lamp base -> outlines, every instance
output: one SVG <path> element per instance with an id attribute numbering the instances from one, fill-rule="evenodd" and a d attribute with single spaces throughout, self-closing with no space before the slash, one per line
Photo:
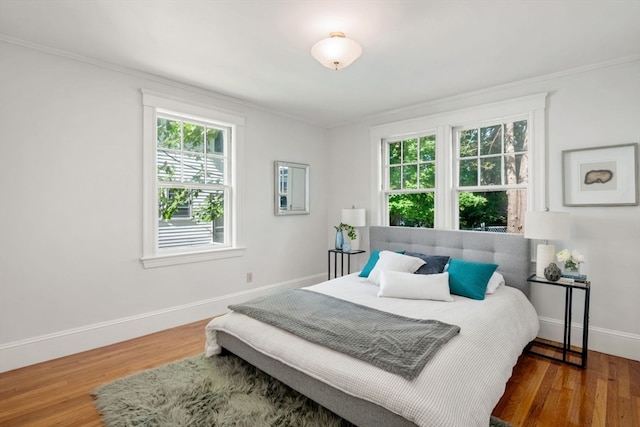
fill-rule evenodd
<path id="1" fill-rule="evenodd" d="M 537 245 L 536 268 L 536 276 L 540 277 L 544 277 L 544 269 L 551 263 L 555 261 L 555 245 L 550 245 L 541 244 Z"/>

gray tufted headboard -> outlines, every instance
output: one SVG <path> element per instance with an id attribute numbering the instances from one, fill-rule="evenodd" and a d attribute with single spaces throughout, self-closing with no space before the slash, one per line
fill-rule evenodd
<path id="1" fill-rule="evenodd" d="M 498 265 L 498 271 L 504 276 L 506 285 L 520 289 L 529 298 L 529 284 L 526 280 L 531 271 L 530 242 L 521 235 L 515 234 L 493 233 L 473 231 L 456 231 L 419 228 L 376 226 L 370 226 L 369 233 L 371 250 L 404 250 L 432 255 L 448 255 L 453 258 L 460 258 L 466 260 L 493 263 Z"/>

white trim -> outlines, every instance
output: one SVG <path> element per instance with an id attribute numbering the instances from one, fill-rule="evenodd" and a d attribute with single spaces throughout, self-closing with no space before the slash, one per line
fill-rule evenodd
<path id="1" fill-rule="evenodd" d="M 371 172 L 371 200 L 379 201 L 372 211 L 372 225 L 383 225 L 386 218 L 382 189 L 382 168 L 381 141 L 421 132 L 431 132 L 435 129 L 437 141 L 436 146 L 436 187 L 434 227 L 442 229 L 457 229 L 455 198 L 452 191 L 455 181 L 453 176 L 454 166 L 454 151 L 452 147 L 452 139 L 455 128 L 490 120 L 495 121 L 516 116 L 527 117 L 530 125 L 529 142 L 529 161 L 528 209 L 546 204 L 545 172 L 546 134 L 545 109 L 548 95 L 546 92 L 470 107 L 374 126 L 370 128 Z"/>
<path id="2" fill-rule="evenodd" d="M 0 346 L 0 373 L 42 362 L 101 347 L 185 324 L 213 317 L 228 312 L 227 306 L 283 289 L 304 287 L 316 284 L 326 279 L 327 274 L 323 273 L 244 291 L 234 293 L 128 317 L 102 322 L 8 343 Z"/>
<path id="3" fill-rule="evenodd" d="M 242 216 L 240 211 L 242 192 L 242 176 L 238 171 L 242 164 L 244 151 L 243 147 L 245 118 L 226 111 L 221 111 L 205 104 L 183 100 L 177 97 L 148 90 L 141 88 L 143 109 L 143 250 L 141 260 L 145 268 L 151 268 L 219 259 L 245 255 L 242 246 Z M 214 249 L 207 247 L 200 249 L 181 249 L 170 252 L 159 250 L 157 244 L 158 219 L 156 213 L 158 204 L 156 168 L 156 118 L 158 110 L 209 123 L 215 123 L 231 129 L 231 140 L 226 142 L 226 155 L 229 159 L 229 167 L 225 168 L 227 183 L 230 187 L 228 194 L 232 201 L 227 210 L 228 197 L 225 197 L 225 213 L 231 212 L 231 215 L 225 215 L 225 242 L 224 249 Z"/>
<path id="4" fill-rule="evenodd" d="M 164 255 L 161 254 L 147 258 L 143 257 L 141 260 L 145 268 L 152 268 L 183 264 L 204 261 L 221 259 L 244 256 L 246 248 L 240 247 L 235 248 L 228 248 L 217 250 L 202 251 L 198 252 L 179 253 L 175 253 Z"/>
<path id="5" fill-rule="evenodd" d="M 629 359 L 640 361 L 640 335 L 631 333 L 590 326 L 589 328 L 588 349 Z M 540 327 L 538 337 L 561 343 L 564 331 L 564 321 L 562 320 L 544 317 L 539 317 Z M 572 345 L 581 346 L 583 329 L 582 324 L 571 323 Z"/>

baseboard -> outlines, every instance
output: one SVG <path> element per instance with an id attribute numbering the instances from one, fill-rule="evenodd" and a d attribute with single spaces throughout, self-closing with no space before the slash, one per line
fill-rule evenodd
<path id="1" fill-rule="evenodd" d="M 590 326 L 588 340 L 588 349 L 629 359 L 640 361 L 640 335 Z M 540 326 L 538 337 L 558 342 L 563 342 L 564 325 L 563 320 L 541 317 L 539 318 Z M 573 345 L 581 346 L 583 329 L 581 324 L 572 324 L 571 335 Z"/>
<path id="2" fill-rule="evenodd" d="M 8 343 L 0 346 L 0 372 L 3 372 L 66 356 L 139 337 L 163 330 L 208 318 L 229 311 L 226 306 L 281 289 L 309 286 L 327 279 L 325 273 L 276 284 L 199 301 L 192 303 L 105 322 L 88 325 L 81 327 Z"/>

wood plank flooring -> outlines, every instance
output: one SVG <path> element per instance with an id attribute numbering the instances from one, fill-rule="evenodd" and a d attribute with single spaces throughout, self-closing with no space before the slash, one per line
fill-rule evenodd
<path id="1" fill-rule="evenodd" d="M 106 347 L 0 374 L 0 426 L 103 426 L 100 416 L 94 406 L 91 391 L 99 385 L 132 373 L 200 354 L 204 348 L 204 328 L 209 319 Z M 640 427 L 640 362 L 590 351 L 587 370 L 583 370 L 531 355 L 521 355 L 504 394 L 494 411 L 494 415 L 519 427 L 601 426 L 614 427 Z"/>

